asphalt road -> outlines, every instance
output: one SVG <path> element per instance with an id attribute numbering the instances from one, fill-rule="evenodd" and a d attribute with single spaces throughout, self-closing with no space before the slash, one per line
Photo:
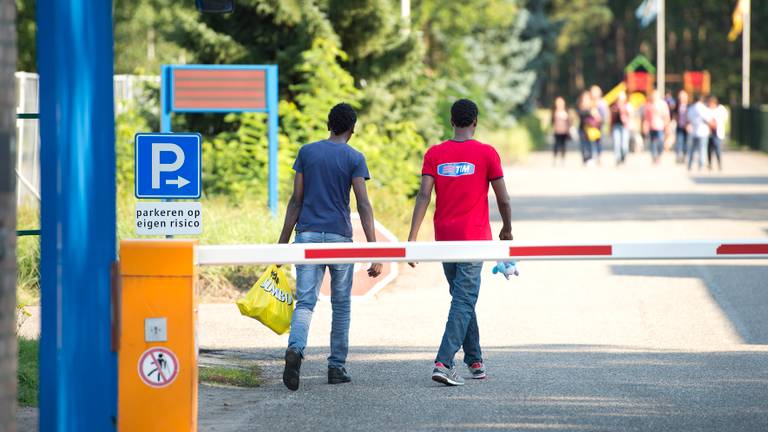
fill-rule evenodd
<path id="1" fill-rule="evenodd" d="M 353 304 L 349 369 L 355 381 L 349 385 L 331 386 L 324 383 L 331 307 L 321 303 L 316 310 L 299 392 L 291 393 L 280 383 L 281 357 L 288 337 L 276 336 L 255 322 L 238 316 L 232 305 L 203 305 L 201 312 L 201 346 L 206 349 L 203 359 L 219 355 L 256 359 L 264 368 L 265 385 L 252 391 L 201 386 L 201 430 L 220 431 L 265 430 L 425 430 L 768 431 L 768 261 L 635 262 L 585 262 L 520 262 L 521 277 L 509 282 L 490 274 L 490 266 L 485 267 L 478 312 L 489 379 L 450 389 L 430 381 L 430 372 L 450 301 L 438 264 L 422 264 L 415 270 L 404 267 L 398 281 L 369 302 Z M 606 156 L 602 167 L 583 168 L 571 153 L 566 166 L 553 167 L 549 154 L 535 154 L 526 163 L 507 168 L 506 176 L 512 197 L 516 240 L 613 240 L 765 237 L 768 232 L 768 158 L 763 154 L 726 153 L 724 173 L 687 172 L 667 157 L 660 166 L 651 166 L 649 155 L 634 155 L 627 166 L 616 169 Z"/>
<path id="2" fill-rule="evenodd" d="M 271 431 L 294 430 L 333 431 L 429 430 L 612 431 L 768 431 L 768 261 L 656 261 L 520 262 L 521 275 L 509 283 L 486 268 L 477 311 L 489 378 L 457 388 L 442 387 L 430 380 L 431 365 L 441 336 L 450 300 L 439 264 L 421 264 L 415 271 L 403 265 L 398 281 L 367 302 L 353 304 L 349 370 L 354 382 L 331 387 L 325 381 L 331 306 L 323 302 L 316 308 L 299 392 L 289 392 L 280 381 L 286 336 L 277 336 L 253 320 L 240 317 L 234 304 L 201 305 L 199 329 L 203 363 L 222 357 L 255 360 L 263 369 L 264 385 L 253 390 L 200 385 L 200 431 Z M 602 167 L 583 168 L 573 152 L 565 166 L 553 167 L 549 154 L 534 154 L 525 163 L 506 168 L 506 177 L 513 200 L 514 234 L 517 240 L 579 241 L 765 237 L 768 233 L 768 155 L 730 152 L 725 154 L 724 173 L 689 172 L 673 163 L 669 154 L 660 166 L 651 166 L 649 154 L 633 155 L 627 166 L 616 169 L 606 156 Z"/>

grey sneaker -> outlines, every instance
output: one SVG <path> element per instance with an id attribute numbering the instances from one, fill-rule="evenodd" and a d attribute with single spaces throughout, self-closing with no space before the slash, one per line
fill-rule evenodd
<path id="1" fill-rule="evenodd" d="M 475 362 L 467 366 L 471 374 L 472 379 L 484 379 L 487 377 L 486 370 L 482 362 Z"/>
<path id="2" fill-rule="evenodd" d="M 432 380 L 449 386 L 459 386 L 464 385 L 464 381 L 459 375 L 455 368 L 448 368 L 443 364 L 437 361 L 433 370 L 432 375 Z"/>

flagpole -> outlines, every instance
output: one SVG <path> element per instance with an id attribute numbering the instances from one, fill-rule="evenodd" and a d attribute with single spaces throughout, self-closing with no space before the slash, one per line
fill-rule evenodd
<path id="1" fill-rule="evenodd" d="M 747 109 L 750 105 L 750 61 L 751 17 L 751 4 L 750 0 L 744 0 L 743 21 L 742 46 L 742 107 Z"/>
<path id="2" fill-rule="evenodd" d="M 657 48 L 657 89 L 659 94 L 663 99 L 665 92 L 665 0 L 658 0 L 657 26 L 656 30 Z"/>

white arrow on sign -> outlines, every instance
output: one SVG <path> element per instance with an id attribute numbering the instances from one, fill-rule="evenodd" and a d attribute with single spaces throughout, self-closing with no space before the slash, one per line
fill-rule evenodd
<path id="1" fill-rule="evenodd" d="M 165 184 L 171 185 L 176 183 L 177 187 L 177 188 L 181 188 L 190 183 L 190 182 L 181 176 L 177 176 L 179 177 L 175 180 L 171 179 L 167 179 L 165 180 Z"/>

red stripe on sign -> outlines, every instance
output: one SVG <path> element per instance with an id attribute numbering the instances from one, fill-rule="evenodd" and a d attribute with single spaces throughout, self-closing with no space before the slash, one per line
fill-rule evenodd
<path id="1" fill-rule="evenodd" d="M 311 259 L 364 258 L 400 258 L 406 256 L 406 248 L 338 248 L 336 249 L 309 249 L 305 250 L 305 259 Z"/>
<path id="2" fill-rule="evenodd" d="M 224 109 L 228 108 L 237 109 L 262 109 L 266 106 L 264 100 L 255 100 L 251 101 L 245 100 L 219 100 L 197 99 L 183 99 L 174 101 L 174 108 L 189 108 L 202 109 L 209 108 Z"/>
<path id="3" fill-rule="evenodd" d="M 768 254 L 768 244 L 722 244 L 717 248 L 716 253 L 719 255 L 729 255 Z"/>
<path id="4" fill-rule="evenodd" d="M 265 72 L 262 70 L 226 70 L 204 69 L 174 69 L 174 78 L 189 79 L 231 79 L 235 78 L 244 79 L 263 79 Z"/>
<path id="5" fill-rule="evenodd" d="M 263 98 L 263 91 L 250 89 L 248 90 L 228 90 L 208 89 L 202 90 L 194 89 L 178 89 L 175 94 L 176 98 L 201 98 L 222 99 L 233 98 L 237 99 L 254 98 Z"/>
<path id="6" fill-rule="evenodd" d="M 597 245 L 595 246 L 530 246 L 510 247 L 510 256 L 612 256 L 612 245 Z"/>
<path id="7" fill-rule="evenodd" d="M 178 80 L 174 83 L 175 90 L 178 91 L 181 89 L 223 89 L 227 88 L 251 90 L 256 89 L 263 90 L 265 83 L 261 80 L 229 80 L 225 81 L 217 80 Z"/>

